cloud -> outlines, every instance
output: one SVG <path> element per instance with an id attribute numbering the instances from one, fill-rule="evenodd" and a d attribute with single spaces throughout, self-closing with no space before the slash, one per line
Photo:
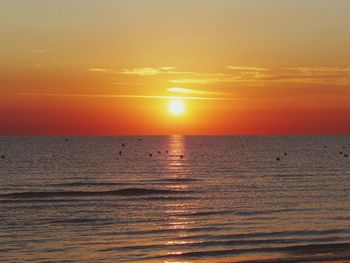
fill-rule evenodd
<path id="1" fill-rule="evenodd" d="M 167 71 L 167 72 L 176 70 L 176 67 L 160 67 L 159 69 L 162 71 Z"/>
<path id="2" fill-rule="evenodd" d="M 169 79 L 169 82 L 176 84 L 190 84 L 192 83 L 197 84 L 220 83 L 245 83 L 257 85 L 257 84 L 262 85 L 275 82 L 292 83 L 319 84 L 320 85 L 350 85 L 350 67 L 302 67 L 286 68 L 274 69 L 250 67 L 230 67 L 231 69 L 235 69 L 237 70 L 229 74 L 215 73 L 203 74 L 197 73 L 188 78 Z"/>
<path id="3" fill-rule="evenodd" d="M 101 72 L 102 73 L 107 72 L 110 70 L 103 68 L 90 68 L 89 71 L 92 72 Z"/>
<path id="4" fill-rule="evenodd" d="M 149 76 L 156 75 L 160 73 L 160 71 L 159 69 L 151 68 L 136 68 L 132 69 L 124 69 L 120 72 L 121 74 L 134 75 L 145 76 Z"/>
<path id="5" fill-rule="evenodd" d="M 239 97 L 230 96 L 220 97 L 212 97 L 208 96 L 204 97 L 196 96 L 180 96 L 158 95 L 145 95 L 141 94 L 137 95 L 133 94 L 79 94 L 57 93 L 16 93 L 16 95 L 23 96 L 32 96 L 55 97 L 72 97 L 85 98 L 108 99 L 140 99 L 163 100 L 171 100 L 175 99 L 186 100 L 192 100 L 215 101 L 262 101 L 260 100 L 267 101 L 280 101 L 280 99 L 271 98 L 267 99 L 258 98 L 250 97 L 243 97 L 245 98 Z M 288 99 L 287 101 L 292 101 L 294 102 L 298 100 L 292 100 Z"/>
<path id="6" fill-rule="evenodd" d="M 350 85 L 350 67 L 305 67 L 273 68 L 237 66 L 225 66 L 226 71 L 212 72 L 207 73 L 203 72 L 180 71 L 175 67 L 165 67 L 150 67 L 127 69 L 117 72 L 117 73 L 121 74 L 141 76 L 153 76 L 162 74 L 172 76 L 167 82 L 174 84 L 200 84 L 225 83 L 238 83 L 263 86 L 273 82 L 313 84 L 328 85 L 332 84 L 337 85 Z"/>
<path id="7" fill-rule="evenodd" d="M 341 72 L 346 72 L 350 73 L 350 67 L 290 67 L 292 68 L 287 68 L 287 70 L 297 71 L 304 72 L 311 72 L 315 73 L 315 72 L 319 73 L 323 73 L 328 72 L 328 73 Z"/>
<path id="8" fill-rule="evenodd" d="M 117 73 L 122 74 L 130 75 L 147 76 L 152 76 L 162 74 L 171 74 L 188 75 L 197 74 L 194 72 L 178 71 L 177 72 L 176 67 L 155 67 L 157 68 L 149 67 L 144 67 L 144 68 L 124 69 Z"/>
<path id="9" fill-rule="evenodd" d="M 133 75 L 146 76 L 150 76 L 167 73 L 171 73 L 177 68 L 173 67 L 159 67 L 157 68 L 148 67 L 144 68 L 140 68 L 128 69 L 124 69 L 120 72 L 118 72 L 122 74 Z"/>
<path id="10" fill-rule="evenodd" d="M 205 84 L 227 82 L 227 83 L 232 82 L 240 82 L 238 83 L 247 82 L 257 82 L 258 80 L 253 78 L 249 79 L 244 79 L 239 76 L 230 76 L 232 77 L 213 78 L 197 78 L 177 79 L 173 79 L 169 80 L 170 83 L 177 84 Z"/>
<path id="11" fill-rule="evenodd" d="M 250 67 L 234 66 L 230 66 L 230 65 L 225 68 L 231 70 L 244 71 L 266 71 L 270 69 L 266 68 L 254 67 Z"/>
<path id="12" fill-rule="evenodd" d="M 295 67 L 293 68 L 284 68 L 276 72 L 271 72 L 260 79 L 267 81 L 273 81 L 303 83 L 317 84 L 326 85 L 350 85 L 350 67 Z"/>
<path id="13" fill-rule="evenodd" d="M 226 95 L 229 93 L 217 92 L 209 91 L 193 89 L 189 89 L 177 87 L 170 87 L 172 88 L 168 88 L 167 91 L 175 93 L 185 94 L 202 95 Z"/>
<path id="14" fill-rule="evenodd" d="M 142 86 L 145 84 L 140 83 L 136 83 L 124 82 L 111 82 L 107 84 L 109 84 L 119 86 Z"/>
<path id="15" fill-rule="evenodd" d="M 153 95 L 145 95 L 123 94 L 75 94 L 53 93 L 18 93 L 15 95 L 28 96 L 36 96 L 59 97 L 71 97 L 94 98 L 117 99 L 157 99 L 172 99 L 195 100 L 243 100 L 243 99 L 232 97 L 209 97 L 187 96 L 175 96 Z"/>
<path id="16" fill-rule="evenodd" d="M 183 78 L 179 79 L 173 79 L 169 80 L 170 83 L 179 84 L 206 84 L 210 82 L 214 82 L 217 80 L 215 79 L 210 79 L 192 78 L 186 78 L 182 79 Z"/>

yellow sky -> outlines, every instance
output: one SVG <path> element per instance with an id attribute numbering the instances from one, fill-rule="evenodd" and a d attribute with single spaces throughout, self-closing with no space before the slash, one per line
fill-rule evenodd
<path id="1" fill-rule="evenodd" d="M 122 0 L 116 1 L 70 0 L 27 0 L 1 0 L 0 5 L 0 116 L 1 134 L 108 134 L 231 133 L 350 133 L 350 128 L 346 121 L 350 108 L 350 50 L 350 1 L 344 0 L 238 0 L 234 1 L 220 0 Z M 168 115 L 167 106 L 172 97 L 184 96 L 187 108 L 182 117 Z"/>

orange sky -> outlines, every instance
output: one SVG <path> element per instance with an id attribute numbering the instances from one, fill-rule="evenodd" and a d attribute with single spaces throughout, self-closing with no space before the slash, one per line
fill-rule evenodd
<path id="1" fill-rule="evenodd" d="M 317 134 L 350 133 L 350 30 L 350 1 L 310 0 L 239 0 L 235 1 L 217 0 L 151 1 L 145 0 L 105 1 L 81 0 L 72 1 L 20 0 L 1 0 L 0 8 L 0 135 L 45 135 L 188 134 Z M 186 108 L 185 114 L 175 116 L 168 111 L 168 104 L 174 97 L 181 98 Z"/>

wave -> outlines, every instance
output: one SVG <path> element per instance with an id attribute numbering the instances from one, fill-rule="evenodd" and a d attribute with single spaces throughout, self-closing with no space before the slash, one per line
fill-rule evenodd
<path id="1" fill-rule="evenodd" d="M 190 182 L 197 181 L 200 179 L 188 178 L 163 178 L 165 179 L 160 179 L 152 180 L 150 181 L 159 182 Z"/>
<path id="2" fill-rule="evenodd" d="M 247 239 L 252 238 L 271 237 L 275 237 L 296 236 L 322 236 L 329 235 L 346 234 L 350 234 L 350 230 L 348 229 L 340 228 L 341 229 L 336 229 L 314 230 L 305 230 L 285 231 L 263 232 L 248 233 L 228 234 L 224 234 L 219 237 L 222 239 Z"/>
<path id="3" fill-rule="evenodd" d="M 232 214 L 235 212 L 231 210 L 223 210 L 221 211 L 205 211 L 197 212 L 179 213 L 169 213 L 168 215 L 172 216 L 189 217 L 204 216 L 219 215 Z"/>
<path id="4" fill-rule="evenodd" d="M 129 183 L 113 182 L 70 182 L 72 183 L 68 183 L 52 184 L 48 185 L 51 186 L 61 186 L 65 187 L 76 186 L 119 186 L 126 185 Z"/>
<path id="5" fill-rule="evenodd" d="M 296 211 L 305 211 L 303 210 L 299 210 L 283 209 L 279 209 L 277 210 L 257 211 L 244 211 L 228 210 L 208 211 L 191 212 L 185 213 L 179 213 L 171 214 L 169 215 L 176 216 L 190 216 L 188 217 L 195 216 L 203 216 L 220 215 L 224 215 L 229 214 L 234 215 L 245 216 L 249 216 L 251 219 L 253 216 L 266 215 L 270 215 L 278 213 L 278 214 Z M 264 218 L 259 216 L 258 220 L 263 220 Z M 255 219 L 257 219 L 256 216 Z"/>
<path id="6" fill-rule="evenodd" d="M 191 191 L 168 190 L 158 189 L 136 188 L 125 188 L 127 189 L 122 189 L 110 191 L 67 191 L 35 192 L 19 192 L 4 194 L 0 195 L 1 198 L 40 198 L 61 197 L 68 197 L 99 196 L 127 196 L 150 195 L 159 195 L 178 194 L 191 193 Z"/>
<path id="7" fill-rule="evenodd" d="M 166 255 L 159 256 L 153 258 L 183 258 L 187 259 L 196 258 L 196 259 L 201 258 L 216 257 L 231 256 L 243 254 L 264 253 L 282 253 L 288 256 L 305 256 L 303 257 L 312 256 L 318 256 L 322 259 L 322 256 L 328 257 L 332 256 L 342 256 L 342 258 L 350 259 L 350 243 L 324 243 L 320 244 L 315 244 L 297 245 L 281 247 L 270 247 L 239 249 L 214 250 L 181 252 L 177 253 L 170 253 Z M 300 262 L 298 261 L 277 261 L 280 262 Z M 247 261 L 248 262 L 265 262 L 265 261 Z M 267 263 L 272 261 L 266 261 Z"/>
<path id="8" fill-rule="evenodd" d="M 266 248 L 261 248 L 262 243 L 263 244 L 271 246 L 267 249 L 272 249 L 276 248 L 278 251 L 291 248 L 295 248 L 297 243 L 308 242 L 324 242 L 321 244 L 330 244 L 331 246 L 336 242 L 342 242 L 336 238 L 326 238 L 314 239 L 310 238 L 308 239 L 271 239 L 245 240 L 211 241 L 180 241 L 180 239 L 178 243 L 168 244 L 161 244 L 139 245 L 141 244 L 134 245 L 111 247 L 99 250 L 100 251 L 108 252 L 109 251 L 121 251 L 126 250 L 130 251 L 132 250 L 136 251 L 141 250 L 154 250 L 158 249 L 171 251 L 175 250 L 196 249 L 208 249 L 209 247 L 230 246 L 243 246 L 247 247 L 250 246 L 251 248 L 234 249 L 235 252 L 245 252 L 253 250 L 266 250 Z M 308 247 L 312 245 L 307 245 L 305 246 L 299 246 L 311 253 L 314 251 Z M 212 251 L 205 250 L 199 252 L 207 252 L 212 253 Z M 284 244 L 285 245 L 290 245 L 287 247 L 279 247 Z M 189 253 L 194 253 L 197 251 L 193 251 Z M 226 251 L 234 251 L 230 249 Z M 253 246 L 257 246 L 257 248 L 252 247 Z M 275 247 L 271 247 L 272 244 Z M 301 253 L 303 251 L 298 251 Z"/>
<path id="9" fill-rule="evenodd" d="M 181 196 L 177 195 L 175 196 L 154 196 L 140 197 L 139 201 L 140 200 L 147 201 L 187 201 L 191 200 L 191 201 L 200 199 L 201 198 L 190 196 Z M 183 193 L 190 193 L 189 191 L 183 192 L 185 191 L 180 191 Z"/>
<path id="10" fill-rule="evenodd" d="M 112 224 L 113 220 L 103 219 L 97 219 L 79 218 L 74 218 L 76 219 L 71 219 L 53 220 L 49 221 L 49 223 L 54 224 L 92 224 L 97 224 L 98 222 L 98 225 Z"/>

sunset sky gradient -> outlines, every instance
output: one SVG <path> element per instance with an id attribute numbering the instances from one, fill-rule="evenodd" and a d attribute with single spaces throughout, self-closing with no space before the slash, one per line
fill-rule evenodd
<path id="1" fill-rule="evenodd" d="M 143 134 L 327 134 L 350 133 L 350 1 L 344 0 L 164 0 L 74 0 L 27 0 L 0 0 L 0 135 L 120 135 Z M 180 116 L 170 115 L 167 104 L 174 98 L 181 99 L 186 106 L 186 112 Z"/>

